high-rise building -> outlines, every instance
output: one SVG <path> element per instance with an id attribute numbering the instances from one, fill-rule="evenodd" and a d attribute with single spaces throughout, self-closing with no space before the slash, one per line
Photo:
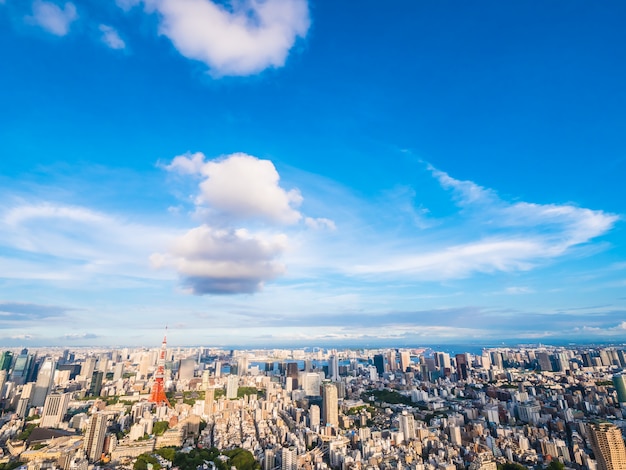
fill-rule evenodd
<path id="1" fill-rule="evenodd" d="M 61 394 L 51 394 L 47 396 L 45 402 L 42 414 L 40 427 L 54 428 L 59 426 L 63 419 L 67 411 L 70 400 L 71 393 L 65 393 Z"/>
<path id="2" fill-rule="evenodd" d="M 314 372 L 304 373 L 302 377 L 303 381 L 302 387 L 307 396 L 320 396 L 321 379 L 320 374 Z"/>
<path id="3" fill-rule="evenodd" d="M 339 380 L 339 364 L 338 357 L 335 353 L 329 357 L 328 367 L 329 375 L 330 379 L 335 382 Z"/>
<path id="4" fill-rule="evenodd" d="M 107 418 L 105 414 L 101 412 L 99 412 L 92 414 L 90 421 L 85 434 L 84 445 L 88 459 L 92 462 L 96 462 L 101 459 L 106 431 L 107 422 Z"/>
<path id="5" fill-rule="evenodd" d="M 620 374 L 615 374 L 612 379 L 615 388 L 617 393 L 619 403 L 626 403 L 626 375 Z"/>
<path id="6" fill-rule="evenodd" d="M 616 426 L 610 423 L 592 423 L 589 427 L 590 442 L 596 458 L 598 470 L 626 470 L 626 447 L 620 429 Z"/>
<path id="7" fill-rule="evenodd" d="M 91 378 L 96 367 L 97 357 L 91 356 L 86 358 L 81 367 L 80 375 L 86 379 Z"/>
<path id="8" fill-rule="evenodd" d="M 33 356 L 28 353 L 28 349 L 23 349 L 16 359 L 11 374 L 11 380 L 16 383 L 20 385 L 26 383 L 29 375 L 32 369 L 33 361 Z"/>
<path id="9" fill-rule="evenodd" d="M 400 354 L 400 367 L 402 371 L 402 372 L 406 372 L 410 365 L 411 365 L 410 352 L 408 351 L 401 351 Z"/>
<path id="10" fill-rule="evenodd" d="M 4 386 L 7 380 L 7 375 L 8 375 L 6 370 L 0 370 L 0 399 L 1 401 L 4 397 Z"/>
<path id="11" fill-rule="evenodd" d="M 297 449 L 294 447 L 290 447 L 288 448 L 284 447 L 281 452 L 282 460 L 281 470 L 297 470 Z"/>
<path id="12" fill-rule="evenodd" d="M 415 428 L 415 421 L 414 416 L 406 411 L 402 411 L 402 413 L 400 416 L 400 429 L 403 434 L 406 441 L 413 439 L 415 439 L 416 435 Z"/>
<path id="13" fill-rule="evenodd" d="M 195 364 L 196 366 L 195 358 L 188 358 L 184 359 L 181 359 L 178 371 L 179 380 L 190 380 L 194 378 L 195 372 Z"/>
<path id="14" fill-rule="evenodd" d="M 53 381 L 56 365 L 56 361 L 50 357 L 46 357 L 40 367 L 31 400 L 31 405 L 36 407 L 44 405 L 46 397 L 50 392 L 53 385 Z"/>
<path id="15" fill-rule="evenodd" d="M 396 352 L 395 350 L 391 350 L 387 352 L 387 361 L 388 367 L 390 372 L 393 372 L 397 370 L 396 361 Z"/>
<path id="16" fill-rule="evenodd" d="M 100 396 L 102 389 L 102 385 L 104 378 L 104 373 L 97 370 L 93 372 L 91 379 L 90 387 L 88 392 L 90 396 Z"/>
<path id="17" fill-rule="evenodd" d="M 456 366 L 457 374 L 459 380 L 468 380 L 468 365 L 467 356 L 464 354 L 456 354 L 455 357 Z"/>
<path id="18" fill-rule="evenodd" d="M 338 426 L 339 422 L 338 417 L 338 395 L 336 385 L 329 383 L 325 383 L 323 389 L 323 420 L 325 425 Z"/>
<path id="19" fill-rule="evenodd" d="M 376 354 L 373 359 L 374 365 L 376 368 L 378 374 L 380 375 L 384 374 L 385 370 L 385 363 L 384 356 L 381 354 Z"/>
<path id="20" fill-rule="evenodd" d="M 211 416 L 213 413 L 213 409 L 215 398 L 215 388 L 206 386 L 205 390 L 204 411 L 205 416 Z"/>
<path id="21" fill-rule="evenodd" d="M 315 405 L 311 405 L 309 409 L 309 424 L 311 428 L 321 425 L 320 421 L 321 417 L 320 414 L 320 410 L 319 406 Z"/>
<path id="22" fill-rule="evenodd" d="M 228 399 L 232 399 L 237 398 L 238 387 L 239 381 L 239 377 L 236 375 L 229 375 L 227 381 L 226 394 L 226 398 Z"/>
<path id="23" fill-rule="evenodd" d="M 13 360 L 13 353 L 10 351 L 5 351 L 0 357 L 0 370 L 4 370 L 4 371 L 8 372 L 10 371 Z"/>

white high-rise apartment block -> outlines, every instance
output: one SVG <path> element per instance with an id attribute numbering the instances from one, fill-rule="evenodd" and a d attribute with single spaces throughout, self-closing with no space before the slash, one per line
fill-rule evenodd
<path id="1" fill-rule="evenodd" d="M 40 426 L 46 428 L 53 428 L 58 427 L 63 420 L 69 405 L 71 394 L 69 393 L 65 393 L 61 394 L 51 394 L 47 396 L 45 402 L 42 414 L 41 422 Z"/>

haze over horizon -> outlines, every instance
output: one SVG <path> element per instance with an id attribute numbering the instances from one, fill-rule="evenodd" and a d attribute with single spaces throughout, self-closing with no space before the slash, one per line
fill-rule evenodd
<path id="1" fill-rule="evenodd" d="M 444 2 L 361 3 L 295 0 L 226 3 L 207 0 L 122 0 L 99 4 L 86 1 L 0 0 L 0 346 L 158 345 L 166 324 L 171 345 L 386 344 L 410 345 L 566 341 L 626 341 L 626 183 L 626 36 L 624 3 L 568 1 L 510 4 L 490 0 L 479 5 Z"/>

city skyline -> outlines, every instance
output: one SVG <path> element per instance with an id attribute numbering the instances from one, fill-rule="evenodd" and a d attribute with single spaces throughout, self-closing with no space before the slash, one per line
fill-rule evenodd
<path id="1" fill-rule="evenodd" d="M 0 344 L 6 347 L 157 344 L 166 325 L 171 345 L 321 345 L 424 345 L 626 341 L 625 146 L 626 33 L 621 22 L 626 6 L 620 3 L 557 2 L 549 5 L 486 3 L 481 6 L 404 2 L 388 10 L 368 1 L 355 7 L 327 1 L 275 0 L 226 6 L 206 0 L 118 0 L 113 3 L 0 0 L 0 46 L 2 53 L 0 133 Z"/>

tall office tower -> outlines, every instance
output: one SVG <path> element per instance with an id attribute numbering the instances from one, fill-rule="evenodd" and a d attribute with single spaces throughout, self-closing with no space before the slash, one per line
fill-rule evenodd
<path id="1" fill-rule="evenodd" d="M 209 416 L 213 415 L 213 409 L 215 398 L 215 388 L 207 386 L 205 389 L 204 411 L 204 415 Z"/>
<path id="2" fill-rule="evenodd" d="M 215 363 L 215 377 L 217 378 L 221 377 L 221 362 L 217 361 Z"/>
<path id="3" fill-rule="evenodd" d="M 116 381 L 122 378 L 124 373 L 124 364 L 123 362 L 119 362 L 117 363 L 116 363 L 113 369 L 113 381 Z"/>
<path id="4" fill-rule="evenodd" d="M 402 371 L 402 372 L 406 372 L 409 367 L 410 367 L 411 363 L 410 356 L 410 352 L 408 351 L 404 351 L 400 352 L 400 367 Z"/>
<path id="5" fill-rule="evenodd" d="M 388 367 L 390 372 L 393 372 L 397 370 L 396 359 L 396 352 L 395 350 L 391 350 L 387 352 L 387 359 Z"/>
<path id="6" fill-rule="evenodd" d="M 455 357 L 456 366 L 458 379 L 463 380 L 467 380 L 468 376 L 468 365 L 467 356 L 464 354 L 456 354 Z"/>
<path id="7" fill-rule="evenodd" d="M 303 374 L 303 382 L 302 387 L 305 392 L 306 396 L 320 396 L 321 379 L 320 374 L 312 372 Z"/>
<path id="8" fill-rule="evenodd" d="M 33 356 L 28 353 L 28 349 L 23 349 L 16 359 L 11 374 L 11 380 L 19 385 L 26 383 L 29 373 L 31 372 L 33 360 Z"/>
<path id="9" fill-rule="evenodd" d="M 109 358 L 105 355 L 103 354 L 98 357 L 96 365 L 96 370 L 104 372 L 106 374 L 109 364 Z"/>
<path id="10" fill-rule="evenodd" d="M 296 362 L 290 362 L 286 364 L 286 368 L 285 371 L 286 377 L 289 377 L 293 379 L 297 379 L 298 377 L 298 363 Z"/>
<path id="11" fill-rule="evenodd" d="M 231 399 L 237 398 L 238 387 L 239 381 L 239 377 L 236 375 L 229 375 L 227 380 L 226 397 L 226 398 Z"/>
<path id="12" fill-rule="evenodd" d="M 47 396 L 44 406 L 40 426 L 46 428 L 56 428 L 63 420 L 69 405 L 71 393 L 65 393 L 61 394 L 51 394 Z"/>
<path id="13" fill-rule="evenodd" d="M 294 446 L 282 449 L 282 463 L 281 470 L 297 470 L 297 450 Z"/>
<path id="14" fill-rule="evenodd" d="M 406 441 L 413 439 L 416 437 L 414 416 L 406 411 L 402 411 L 400 418 L 400 429 L 402 432 Z"/>
<path id="15" fill-rule="evenodd" d="M 316 405 L 311 405 L 309 408 L 309 424 L 311 428 L 312 428 L 321 424 L 320 408 Z"/>
<path id="16" fill-rule="evenodd" d="M 33 392 L 34 387 L 34 383 L 31 382 L 24 385 L 21 391 L 19 400 L 16 409 L 16 414 L 21 418 L 26 417 L 30 406 L 30 402 Z"/>
<path id="17" fill-rule="evenodd" d="M 163 404 L 170 406 L 169 402 L 165 394 L 164 384 L 165 370 L 165 362 L 167 351 L 166 335 L 164 337 L 159 354 L 157 364 L 157 369 L 154 376 L 154 384 L 153 384 L 149 401 L 158 405 Z"/>
<path id="18" fill-rule="evenodd" d="M 615 374 L 612 379 L 615 388 L 617 393 L 619 403 L 626 403 L 626 375 L 619 373 L 621 374 Z"/>
<path id="19" fill-rule="evenodd" d="M 323 389 L 323 420 L 325 425 L 338 426 L 339 423 L 338 418 L 338 395 L 336 385 L 329 383 L 325 383 Z"/>
<path id="20" fill-rule="evenodd" d="M 86 432 L 84 442 L 84 446 L 88 459 L 92 462 L 96 462 L 101 459 L 106 431 L 107 423 L 107 419 L 105 414 L 101 412 L 92 414 Z"/>
<path id="21" fill-rule="evenodd" d="M 179 380 L 190 380 L 194 378 L 195 372 L 195 367 L 196 363 L 194 358 L 180 359 L 180 364 L 178 372 Z"/>
<path id="22" fill-rule="evenodd" d="M 444 371 L 446 368 L 450 368 L 451 366 L 450 356 L 448 353 L 442 352 L 436 352 L 435 354 L 435 358 L 436 364 L 440 371 Z"/>
<path id="23" fill-rule="evenodd" d="M 335 382 L 339 380 L 339 364 L 338 357 L 335 353 L 329 357 L 328 367 L 329 375 L 330 379 Z"/>
<path id="24" fill-rule="evenodd" d="M 249 362 L 247 355 L 244 355 L 237 358 L 237 363 L 238 375 L 246 375 L 248 374 Z"/>
<path id="25" fill-rule="evenodd" d="M 551 364 L 550 355 L 546 352 L 541 352 L 537 353 L 537 358 L 539 366 L 542 371 L 553 371 L 552 362 Z"/>
<path id="26" fill-rule="evenodd" d="M 4 397 L 4 387 L 7 380 L 8 375 L 6 370 L 0 370 L 0 399 L 1 401 Z"/>
<path id="27" fill-rule="evenodd" d="M 373 359 L 374 365 L 376 368 L 378 374 L 380 375 L 384 374 L 385 370 L 385 365 L 384 356 L 381 354 L 376 354 Z"/>
<path id="28" fill-rule="evenodd" d="M 97 358 L 93 356 L 91 356 L 86 358 L 81 367 L 80 375 L 87 379 L 91 378 L 96 367 Z"/>
<path id="29" fill-rule="evenodd" d="M 610 423 L 593 423 L 589 426 L 590 434 L 589 432 L 590 442 L 596 458 L 598 470 L 626 470 L 626 447 L 620 429 L 616 426 Z"/>
<path id="30" fill-rule="evenodd" d="M 5 351 L 0 358 L 0 369 L 9 372 L 13 361 L 13 353 L 10 351 Z"/>
<path id="31" fill-rule="evenodd" d="M 104 378 L 104 372 L 96 370 L 92 374 L 90 386 L 88 392 L 89 396 L 100 396 L 102 389 L 102 385 Z"/>
<path id="32" fill-rule="evenodd" d="M 50 357 L 46 357 L 39 370 L 31 401 L 31 405 L 36 407 L 44 405 L 46 397 L 49 394 L 53 384 L 53 380 L 56 363 L 54 359 Z"/>
<path id="33" fill-rule="evenodd" d="M 265 449 L 264 451 L 263 462 L 263 470 L 273 470 L 276 464 L 276 461 L 274 449 Z"/>
<path id="34" fill-rule="evenodd" d="M 449 428 L 449 433 L 450 441 L 455 445 L 461 446 L 462 444 L 461 430 L 459 426 L 455 425 L 450 425 Z"/>

